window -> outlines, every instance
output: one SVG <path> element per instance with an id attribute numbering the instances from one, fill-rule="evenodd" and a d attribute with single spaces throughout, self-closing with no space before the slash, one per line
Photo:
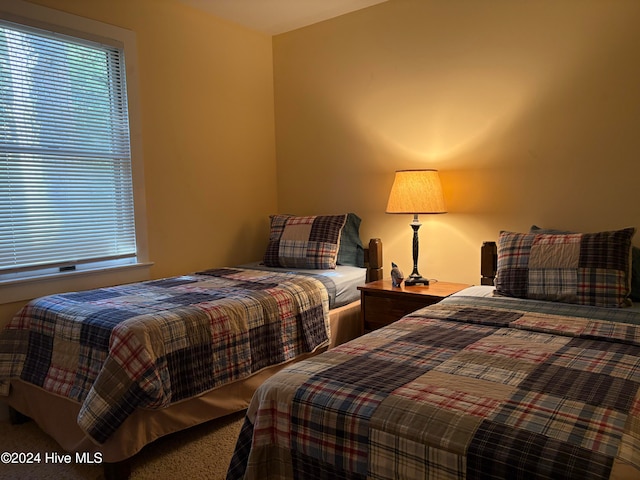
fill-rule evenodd
<path id="1" fill-rule="evenodd" d="M 0 22 L 0 273 L 16 273 L 51 267 L 72 270 L 81 263 L 135 258 L 136 252 L 126 87 L 122 50 L 69 37 L 53 36 L 49 33 Z"/>
<path id="2" fill-rule="evenodd" d="M 140 151 L 130 140 L 136 133 L 130 135 L 130 119 L 138 116 L 129 111 L 125 55 L 136 51 L 132 32 L 98 22 L 17 1 L 19 12 L 0 11 L 0 285 L 12 282 L 52 278 L 56 286 L 43 290 L 39 287 L 4 301 L 15 301 L 66 289 L 62 277 L 73 276 L 79 272 L 99 272 L 122 266 L 146 266 L 146 232 Z M 118 278 L 118 282 L 135 281 L 140 278 Z M 137 193 L 132 186 L 137 179 Z"/>

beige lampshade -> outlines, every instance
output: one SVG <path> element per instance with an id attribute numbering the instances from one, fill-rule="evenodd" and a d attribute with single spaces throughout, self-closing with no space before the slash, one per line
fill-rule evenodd
<path id="1" fill-rule="evenodd" d="M 446 213 L 446 209 L 440 179 L 437 170 L 429 169 L 423 170 L 406 170 L 396 171 L 393 185 L 389 196 L 386 213 L 423 214 Z"/>

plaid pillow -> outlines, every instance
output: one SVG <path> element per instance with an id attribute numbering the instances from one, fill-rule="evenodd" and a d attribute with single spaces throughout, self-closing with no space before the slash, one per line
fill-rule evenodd
<path id="1" fill-rule="evenodd" d="M 630 299 L 634 301 L 640 301 L 640 248 L 632 245 L 631 264 L 631 268 Z M 576 232 L 553 229 L 545 229 L 532 224 L 529 233 L 548 233 L 559 234 L 574 233 Z"/>
<path id="2" fill-rule="evenodd" d="M 631 240 L 635 232 L 635 228 L 627 228 L 623 230 L 594 233 L 558 234 L 501 232 L 498 241 L 498 253 L 497 272 L 495 284 L 497 293 L 515 297 L 609 307 L 619 307 L 627 305 L 630 291 L 631 265 Z"/>
<path id="3" fill-rule="evenodd" d="M 347 214 L 342 215 L 316 216 L 307 216 L 275 215 L 271 216 L 270 238 L 264 258 L 265 265 L 274 267 L 318 269 L 336 269 L 337 258 L 341 234 L 347 218 Z"/>

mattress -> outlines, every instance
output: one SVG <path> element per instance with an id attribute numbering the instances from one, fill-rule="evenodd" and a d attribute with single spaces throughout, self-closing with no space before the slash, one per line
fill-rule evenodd
<path id="1" fill-rule="evenodd" d="M 360 293 L 356 288 L 366 282 L 366 268 L 363 268 L 351 266 L 339 265 L 334 269 L 323 270 L 305 269 L 294 269 L 267 267 L 261 262 L 255 262 L 249 264 L 241 265 L 244 268 L 273 271 L 285 273 L 291 273 L 315 277 L 324 284 L 329 294 L 329 304 L 330 308 L 337 308 L 343 306 L 360 299 Z"/>

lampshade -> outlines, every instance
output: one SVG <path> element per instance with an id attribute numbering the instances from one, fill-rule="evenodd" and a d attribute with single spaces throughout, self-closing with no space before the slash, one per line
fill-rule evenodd
<path id="1" fill-rule="evenodd" d="M 423 214 L 427 214 L 446 213 L 446 209 L 440 179 L 437 170 L 429 169 L 422 170 L 404 170 L 396 171 L 393 185 L 389 196 L 386 213 Z"/>

